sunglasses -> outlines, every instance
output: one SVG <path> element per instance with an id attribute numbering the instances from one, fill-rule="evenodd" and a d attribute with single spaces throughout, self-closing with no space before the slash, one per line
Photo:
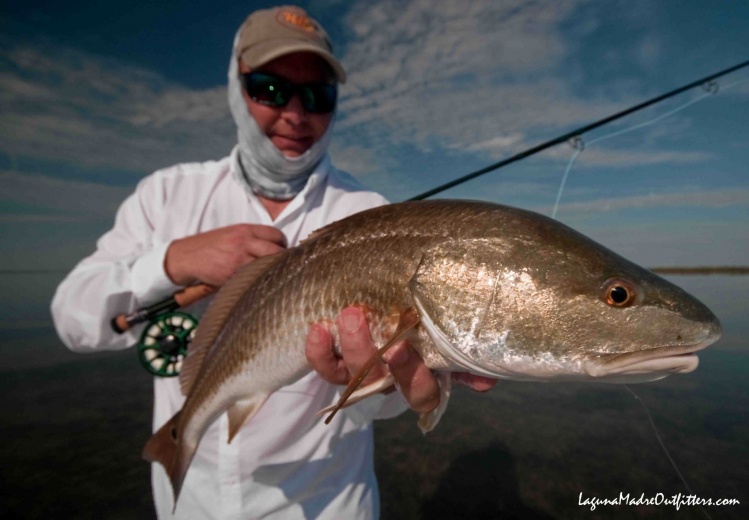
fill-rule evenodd
<path id="1" fill-rule="evenodd" d="M 269 74 L 258 72 L 242 74 L 245 91 L 252 100 L 263 105 L 274 107 L 285 107 L 291 100 L 294 95 L 298 94 L 305 111 L 309 113 L 322 114 L 332 112 L 335 108 L 337 97 L 337 88 L 335 84 L 319 83 L 295 84 L 283 78 Z"/>

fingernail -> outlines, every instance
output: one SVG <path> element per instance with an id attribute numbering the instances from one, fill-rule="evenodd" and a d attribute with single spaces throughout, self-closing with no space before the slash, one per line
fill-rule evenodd
<path id="1" fill-rule="evenodd" d="M 318 326 L 314 325 L 310 328 L 308 335 L 308 340 L 313 343 L 320 343 L 321 341 L 321 334 L 319 329 Z"/>
<path id="2" fill-rule="evenodd" d="M 346 331 L 350 333 L 354 333 L 358 331 L 361 325 L 361 317 L 359 313 L 355 311 L 348 312 L 344 311 L 341 316 L 342 323 Z"/>

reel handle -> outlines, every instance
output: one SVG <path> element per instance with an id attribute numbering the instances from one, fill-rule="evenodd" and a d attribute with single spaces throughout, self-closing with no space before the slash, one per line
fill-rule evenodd
<path id="1" fill-rule="evenodd" d="M 186 287 L 175 293 L 169 298 L 156 303 L 150 306 L 139 309 L 129 314 L 125 313 L 115 316 L 110 323 L 113 330 L 119 334 L 123 333 L 131 328 L 135 325 L 149 320 L 160 314 L 173 311 L 178 308 L 187 306 L 215 292 L 217 288 L 206 284 L 198 284 Z"/>

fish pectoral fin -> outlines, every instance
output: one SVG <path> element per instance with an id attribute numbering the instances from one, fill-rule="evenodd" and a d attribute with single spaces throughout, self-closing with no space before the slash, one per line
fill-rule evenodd
<path id="1" fill-rule="evenodd" d="M 325 424 L 329 424 L 332 419 L 339 410 L 344 407 L 346 402 L 364 380 L 376 363 L 383 362 L 383 357 L 384 353 L 401 340 L 414 328 L 420 323 L 420 318 L 416 310 L 412 308 L 408 308 L 401 312 L 398 325 L 392 338 L 382 347 L 378 349 L 353 377 L 350 381 L 338 402 L 332 410 L 330 414 L 325 420 Z"/>
<path id="2" fill-rule="evenodd" d="M 269 394 L 261 394 L 248 399 L 240 400 L 234 403 L 227 411 L 229 426 L 228 443 L 230 443 L 242 426 L 248 422 L 259 410 L 267 399 Z"/>
<path id="3" fill-rule="evenodd" d="M 346 408 L 359 402 L 371 396 L 385 391 L 394 386 L 395 382 L 392 374 L 387 374 L 387 375 L 369 384 L 354 391 L 340 408 Z M 316 414 L 320 417 L 331 411 L 335 410 L 338 404 L 324 408 Z"/>
<path id="4" fill-rule="evenodd" d="M 426 434 L 435 428 L 446 410 L 449 401 L 451 390 L 451 376 L 450 372 L 438 372 L 436 375 L 440 390 L 440 401 L 436 408 L 427 413 L 421 414 L 417 423 L 423 434 Z"/>
<path id="5" fill-rule="evenodd" d="M 431 339 L 436 351 L 452 366 L 474 374 L 495 379 L 502 376 L 505 372 L 492 371 L 474 360 L 455 346 L 451 340 L 435 321 L 432 316 L 433 312 L 432 302 L 421 293 L 421 288 L 418 282 L 411 280 L 411 290 L 413 299 L 421 317 L 421 323 L 423 328 Z"/>

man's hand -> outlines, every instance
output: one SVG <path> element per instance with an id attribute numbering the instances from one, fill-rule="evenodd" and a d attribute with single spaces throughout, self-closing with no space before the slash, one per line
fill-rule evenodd
<path id="1" fill-rule="evenodd" d="M 331 334 L 323 324 L 313 324 L 307 336 L 306 351 L 307 360 L 323 379 L 334 384 L 344 385 L 376 351 L 363 312 L 355 307 L 349 307 L 341 312 L 336 322 L 340 340 L 342 357 L 336 356 L 333 350 L 333 342 Z M 380 364 L 375 366 L 362 384 L 363 386 L 383 376 L 390 371 L 410 408 L 419 413 L 428 413 L 438 405 L 440 397 L 438 384 L 430 369 L 426 367 L 417 352 L 405 342 L 400 342 L 389 349 L 384 356 L 387 362 L 387 366 Z M 467 386 L 477 391 L 487 391 L 494 386 L 497 380 L 463 373 L 452 373 L 453 382 Z"/>
<path id="2" fill-rule="evenodd" d="M 175 284 L 186 286 L 198 281 L 218 287 L 224 284 L 239 267 L 257 258 L 275 253 L 284 249 L 286 240 L 282 232 L 270 226 L 245 224 L 237 224 L 194 235 L 173 241 L 168 248 L 164 263 L 165 272 Z"/>

